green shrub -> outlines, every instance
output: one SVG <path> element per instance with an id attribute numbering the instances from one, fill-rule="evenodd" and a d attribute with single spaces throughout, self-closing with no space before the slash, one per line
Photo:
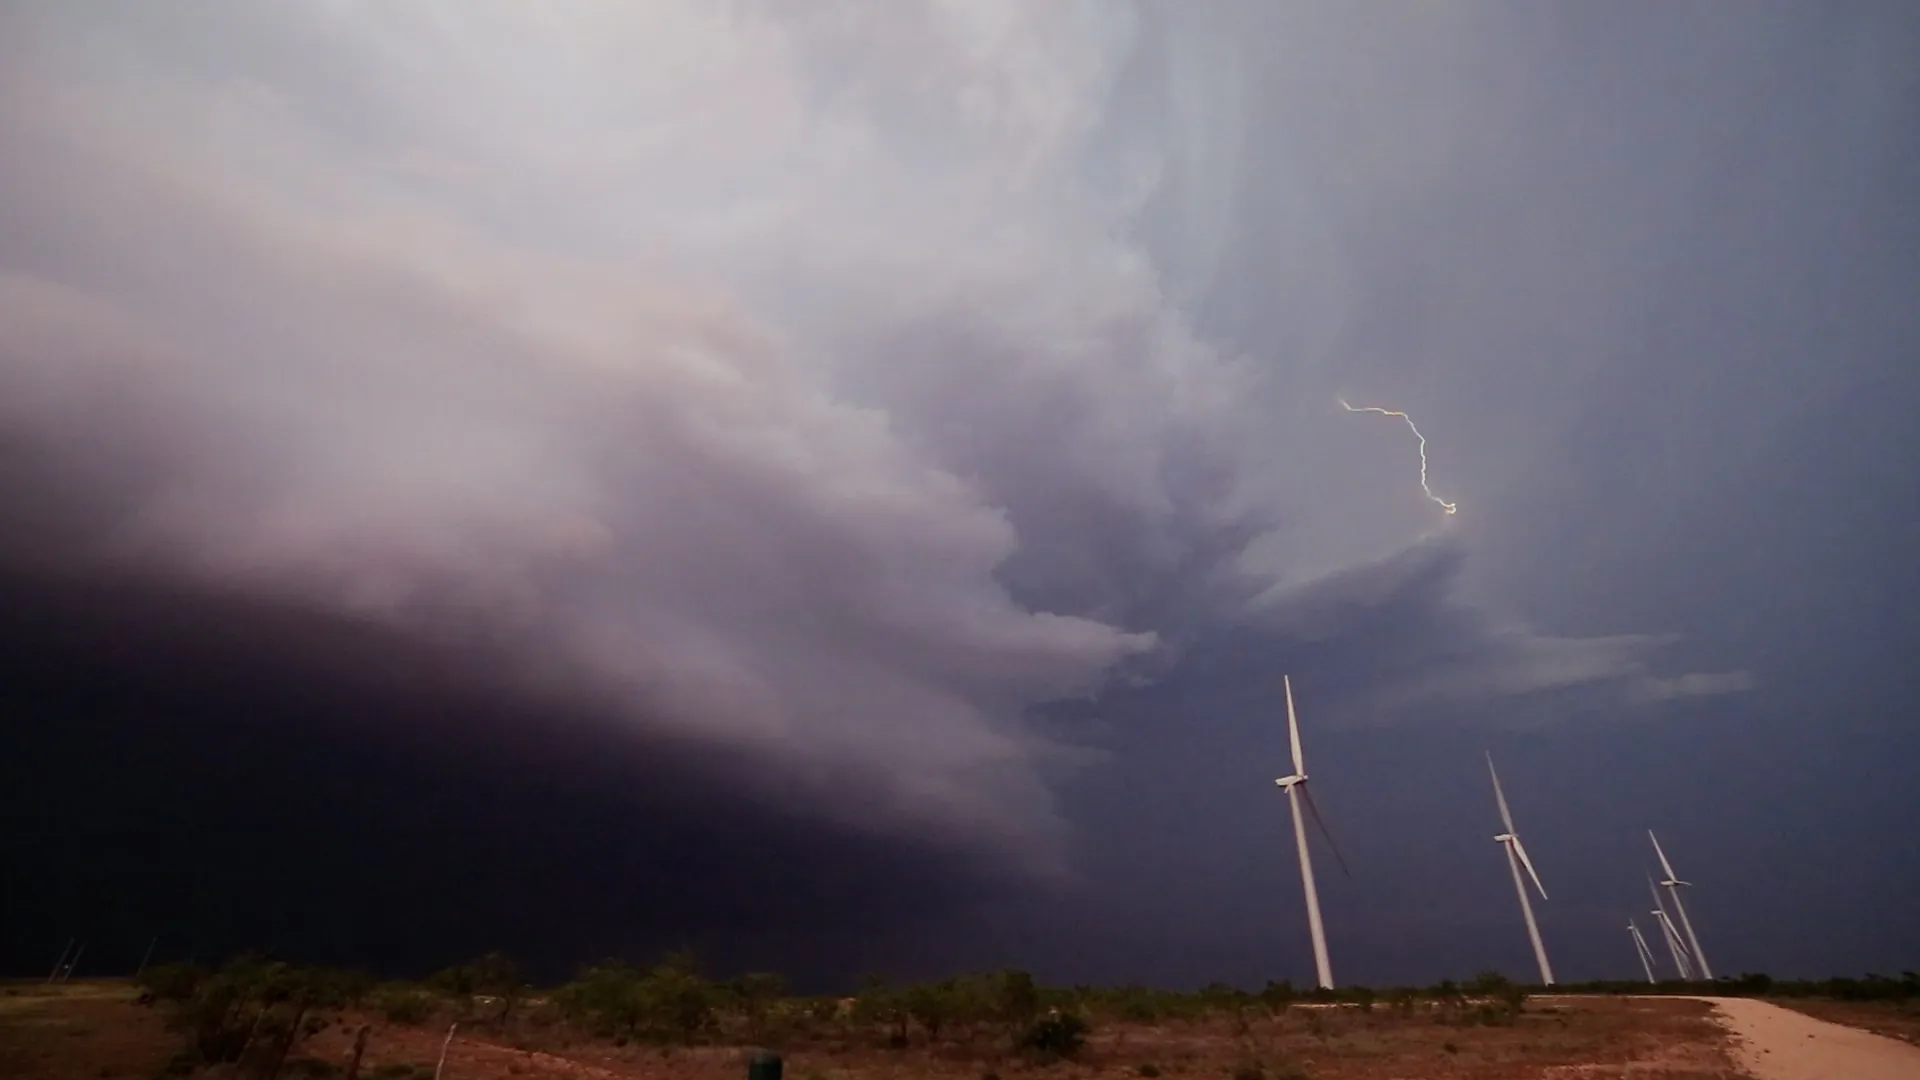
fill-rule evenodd
<path id="1" fill-rule="evenodd" d="M 205 970 L 196 966 L 182 963 L 171 963 L 148 968 L 136 980 L 137 985 L 153 995 L 155 999 L 163 1001 L 186 1001 L 192 998 L 208 975 Z"/>
<path id="2" fill-rule="evenodd" d="M 425 991 L 407 985 L 388 985 L 377 988 L 371 995 L 371 1002 L 374 1009 L 392 1023 L 406 1025 L 418 1025 L 423 1023 L 432 1015 L 434 999 Z"/>
<path id="3" fill-rule="evenodd" d="M 1072 1057 L 1083 1047 L 1088 1029 L 1088 1023 L 1076 1013 L 1055 1013 L 1041 1018 L 1029 1025 L 1019 1038 L 1018 1044 L 1021 1049 L 1046 1059 Z"/>

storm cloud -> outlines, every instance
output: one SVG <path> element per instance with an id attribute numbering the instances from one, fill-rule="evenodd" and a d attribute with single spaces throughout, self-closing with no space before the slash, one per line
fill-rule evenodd
<path id="1" fill-rule="evenodd" d="M 755 803 L 850 830 L 974 851 L 1048 877 L 1070 869 L 1054 784 L 1086 760 L 1034 707 L 1148 684 L 1227 640 L 1269 669 L 1333 641 L 1373 656 L 1343 715 L 1407 718 L 1418 705 L 1602 687 L 1613 701 L 1647 703 L 1747 688 L 1746 676 L 1659 670 L 1660 631 L 1589 638 L 1539 634 L 1464 589 L 1465 539 L 1418 497 L 1404 433 L 1337 413 L 1327 331 L 1258 352 L 1204 334 L 1196 302 L 1222 274 L 1233 143 L 1195 141 L 1192 116 L 1245 96 L 1244 71 L 1196 65 L 1218 28 L 1112 5 L 402 4 L 112 9 L 44 3 L 7 8 L 0 99 L 0 431 L 6 439 L 10 558 L 25 576 L 119 573 L 188 593 L 304 610 L 417 644 L 352 661 L 427 680 L 426 655 L 473 665 L 531 734 L 575 708 L 735 760 Z M 1343 270 L 1331 264 L 1279 280 L 1279 305 L 1307 311 Z M 1310 220 L 1279 246 L 1311 260 L 1319 227 Z"/>
<path id="2" fill-rule="evenodd" d="M 1920 856 L 1897 832 L 1913 818 L 1915 525 L 1920 336 L 1920 24 L 1910 4 L 1462 3 L 725 3 L 66 4 L 0 3 L 0 819 L 0 967 L 42 970 L 71 934 L 108 968 L 245 946 L 410 974 L 500 946 L 554 978 L 578 961 L 696 943 L 724 970 L 777 966 L 809 981 L 1017 963 L 1056 981 L 1303 981 L 1310 968 L 1279 776 L 1281 677 L 1292 676 L 1319 798 L 1355 874 L 1321 879 L 1337 977 L 1380 984 L 1529 969 L 1484 770 L 1491 750 L 1552 897 L 1539 911 L 1556 967 L 1570 977 L 1637 973 L 1623 920 L 1642 908 L 1649 827 L 1698 883 L 1688 905 L 1719 968 L 1819 975 L 1913 967 Z M 1415 416 L 1449 517 L 1424 497 L 1406 425 L 1340 409 L 1342 399 Z"/>

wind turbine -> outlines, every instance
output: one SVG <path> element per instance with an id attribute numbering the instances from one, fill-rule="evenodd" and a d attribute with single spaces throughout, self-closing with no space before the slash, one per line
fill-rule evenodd
<path id="1" fill-rule="evenodd" d="M 1651 874 L 1647 873 L 1647 881 L 1654 906 L 1651 912 L 1660 926 L 1679 978 L 1690 982 L 1693 977 L 1685 947 L 1669 916 L 1665 911 Z"/>
<path id="2" fill-rule="evenodd" d="M 50 985 L 56 981 L 65 965 L 70 954 L 78 938 L 70 938 L 68 942 L 64 947 L 49 976 L 46 984 Z"/>
<path id="3" fill-rule="evenodd" d="M 1308 789 L 1297 717 L 1291 692 L 1289 677 L 1283 675 L 1291 753 L 1294 771 L 1291 775 L 1276 779 L 1275 783 L 1287 793 L 1290 802 L 1319 988 L 1332 989 L 1333 983 L 1328 952 L 1310 856 L 1302 804 L 1313 818 L 1345 874 L 1347 868 Z"/>
<path id="4" fill-rule="evenodd" d="M 1653 972 L 1653 957 L 1650 949 L 1634 922 L 1630 917 L 1627 927 L 1638 957 L 1642 964 L 1648 983 L 1653 984 L 1657 982 Z"/>
<path id="5" fill-rule="evenodd" d="M 1666 876 L 1661 885 L 1665 887 L 1671 897 L 1690 946 L 1693 959 L 1697 962 L 1702 978 L 1711 981 L 1714 977 L 1701 949 L 1680 896 L 1679 886 L 1691 886 L 1689 882 L 1679 881 L 1651 829 L 1648 833 Z"/>
<path id="6" fill-rule="evenodd" d="M 62 985 L 68 982 L 78 960 L 82 956 L 87 945 L 87 941 L 81 941 L 70 959 L 68 959 L 59 980 Z"/>
<path id="7" fill-rule="evenodd" d="M 1547 895 L 1516 831 L 1489 752 L 1486 756 L 1505 832 L 1494 837 L 1505 849 L 1543 985 L 1552 986 L 1554 979 L 1520 870 L 1524 866 L 1544 901 Z"/>

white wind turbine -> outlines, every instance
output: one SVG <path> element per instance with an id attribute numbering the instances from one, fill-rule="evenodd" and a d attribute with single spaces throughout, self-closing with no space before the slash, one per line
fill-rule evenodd
<path id="1" fill-rule="evenodd" d="M 1652 984 L 1657 982 L 1653 970 L 1653 956 L 1649 947 L 1634 921 L 1630 917 L 1627 927 L 1638 957 L 1642 965 L 1648 982 Z"/>
<path id="2" fill-rule="evenodd" d="M 1489 751 L 1487 760 L 1505 832 L 1494 837 L 1505 849 L 1543 985 L 1552 986 L 1554 979 L 1520 870 L 1524 866 L 1544 901 L 1547 895 L 1516 831 Z"/>
<path id="3" fill-rule="evenodd" d="M 1291 775 L 1276 779 L 1276 784 L 1287 792 L 1291 808 L 1319 988 L 1333 989 L 1328 952 L 1310 856 L 1302 804 L 1310 813 L 1344 872 L 1347 868 L 1308 790 L 1301 742 L 1289 677 L 1283 675 L 1291 753 L 1294 771 Z"/>
<path id="4" fill-rule="evenodd" d="M 1666 888 L 1674 904 L 1691 951 L 1692 958 L 1697 964 L 1703 979 L 1711 981 L 1714 977 L 1691 924 L 1679 892 L 1679 886 L 1690 886 L 1689 882 L 1679 881 L 1651 829 L 1647 831 L 1666 876 L 1660 884 Z"/>
<path id="5" fill-rule="evenodd" d="M 1669 949 L 1678 977 L 1683 980 L 1691 981 L 1693 977 L 1691 966 L 1687 957 L 1686 949 L 1670 917 L 1664 909 L 1656 886 L 1650 873 L 1647 873 L 1647 881 L 1654 906 L 1651 911 L 1662 931 L 1663 937 Z"/>

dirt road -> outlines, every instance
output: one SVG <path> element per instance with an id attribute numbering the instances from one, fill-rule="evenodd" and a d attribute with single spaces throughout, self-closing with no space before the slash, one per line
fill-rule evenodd
<path id="1" fill-rule="evenodd" d="M 1920 1048 L 1868 1032 L 1823 1021 L 1758 1000 L 1714 997 L 1701 999 L 1713 1003 L 1735 1040 L 1734 1055 L 1740 1066 L 1761 1080 L 1920 1080 Z"/>

